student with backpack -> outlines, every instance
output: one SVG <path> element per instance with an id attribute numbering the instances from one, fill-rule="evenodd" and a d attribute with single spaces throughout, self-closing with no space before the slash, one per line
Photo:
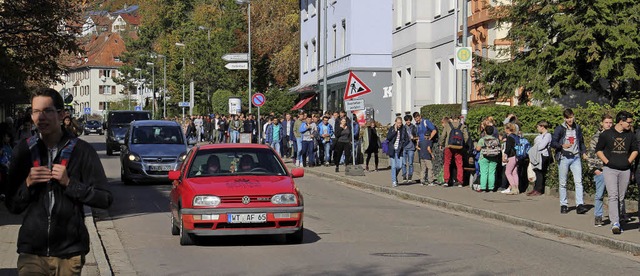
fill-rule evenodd
<path id="1" fill-rule="evenodd" d="M 496 169 L 497 165 L 500 160 L 502 153 L 500 142 L 497 138 L 492 135 L 485 135 L 477 142 L 476 150 L 480 152 L 479 162 L 480 172 L 480 187 L 475 191 L 482 192 L 494 191 L 496 176 Z M 493 126 L 485 126 L 486 133 L 493 133 L 494 129 Z"/>
<path id="2" fill-rule="evenodd" d="M 61 126 L 64 115 L 64 103 L 61 95 L 54 89 L 44 88 L 36 91 L 31 98 L 31 118 L 36 124 L 40 133 L 21 141 L 14 149 L 12 160 L 10 164 L 6 205 L 9 212 L 23 215 L 23 221 L 18 235 L 17 250 L 18 254 L 17 269 L 20 275 L 49 275 L 52 271 L 59 275 L 80 275 L 84 264 L 85 256 L 90 251 L 90 239 L 85 223 L 84 206 L 107 209 L 113 201 L 111 193 L 101 187 L 107 186 L 107 179 L 101 162 L 96 151 L 89 143 L 74 137 Z"/>
<path id="3" fill-rule="evenodd" d="M 502 155 L 503 163 L 506 163 L 505 172 L 506 177 L 509 183 L 509 186 L 510 187 L 500 192 L 504 194 L 515 195 L 519 194 L 519 180 L 516 153 L 516 145 L 518 142 L 518 136 L 515 135 L 516 128 L 514 123 L 507 123 L 505 126 L 506 139 L 505 148 L 505 154 Z"/>
<path id="4" fill-rule="evenodd" d="M 443 135 L 440 136 L 439 141 L 440 149 L 444 149 L 444 158 L 443 179 L 444 181 L 443 186 L 447 186 L 451 176 L 450 171 L 451 162 L 454 158 L 456 169 L 456 179 L 453 181 L 455 186 L 462 187 L 464 172 L 462 160 L 463 156 L 463 150 L 465 142 L 468 140 L 468 133 L 466 125 L 459 121 L 459 117 L 455 117 L 453 121 L 443 122 Z"/>

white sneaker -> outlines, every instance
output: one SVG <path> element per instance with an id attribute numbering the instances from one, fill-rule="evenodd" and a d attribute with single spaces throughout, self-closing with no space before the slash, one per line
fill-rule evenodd
<path id="1" fill-rule="evenodd" d="M 506 189 L 500 192 L 500 193 L 505 194 L 510 194 L 511 193 L 511 189 L 509 188 L 507 189 Z"/>

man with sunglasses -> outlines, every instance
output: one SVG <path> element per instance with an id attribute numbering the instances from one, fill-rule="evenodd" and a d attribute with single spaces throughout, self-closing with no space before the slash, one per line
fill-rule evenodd
<path id="1" fill-rule="evenodd" d="M 84 222 L 84 205 L 100 208 L 108 208 L 113 200 L 110 192 L 99 188 L 107 185 L 107 179 L 99 157 L 95 150 L 89 143 L 72 137 L 61 125 L 64 116 L 62 96 L 56 91 L 49 88 L 43 88 L 35 92 L 31 99 L 32 106 L 31 117 L 40 133 L 24 140 L 15 147 L 9 171 L 8 190 L 6 204 L 9 211 L 16 214 L 23 213 L 23 221 L 18 237 L 18 256 L 17 268 L 20 275 L 80 275 L 85 261 L 85 256 L 89 251 L 89 234 Z"/>
<path id="2" fill-rule="evenodd" d="M 632 116 L 629 112 L 621 111 L 616 116 L 616 125 L 612 128 L 608 129 L 601 133 L 595 150 L 598 157 L 603 162 L 604 166 L 603 170 L 605 186 L 608 194 L 609 218 L 611 222 L 613 234 L 620 234 L 622 231 L 620 224 L 620 201 L 624 200 L 630 177 L 630 168 L 632 163 L 638 155 L 638 148 L 635 136 L 630 130 L 633 122 Z"/>

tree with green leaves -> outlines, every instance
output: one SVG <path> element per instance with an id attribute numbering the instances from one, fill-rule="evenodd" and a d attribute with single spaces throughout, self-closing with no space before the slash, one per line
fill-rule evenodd
<path id="1" fill-rule="evenodd" d="M 80 47 L 76 41 L 76 37 L 81 31 L 83 21 L 82 14 L 84 1 L 76 0 L 60 0 L 56 1 L 40 0 L 12 0 L 8 1 L 0 1 L 0 90 L 11 88 L 24 91 L 29 82 L 35 85 L 44 85 L 59 80 L 61 74 L 65 69 L 65 60 L 60 58 L 66 54 L 71 58 L 81 51 Z"/>
<path id="2" fill-rule="evenodd" d="M 484 59 L 476 57 L 477 65 L 473 72 L 476 83 L 481 85 L 483 95 L 493 95 L 498 98 L 511 97 L 517 88 L 527 93 L 520 93 L 525 101 L 531 98 L 544 101 L 577 91 L 588 93 L 597 93 L 609 99 L 613 104 L 631 97 L 638 97 L 640 74 L 640 2 L 636 0 L 512 0 L 511 4 L 495 7 L 492 14 L 498 19 L 498 25 L 508 29 L 508 34 L 505 39 L 511 42 L 510 46 L 496 49 L 501 60 Z"/>

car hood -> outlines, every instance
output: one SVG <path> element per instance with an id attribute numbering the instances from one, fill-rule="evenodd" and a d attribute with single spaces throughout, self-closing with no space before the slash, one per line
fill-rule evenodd
<path id="1" fill-rule="evenodd" d="M 142 158 L 147 157 L 161 157 L 166 156 L 177 157 L 181 154 L 187 151 L 187 147 L 182 144 L 132 144 L 130 147 L 130 151 L 137 154 Z"/>
<path id="2" fill-rule="evenodd" d="M 206 194 L 220 196 L 231 196 L 272 195 L 280 193 L 292 193 L 294 190 L 293 180 L 288 176 L 253 176 L 242 175 L 238 176 L 224 176 L 188 178 L 185 183 L 190 186 L 194 193 L 202 195 Z"/>

